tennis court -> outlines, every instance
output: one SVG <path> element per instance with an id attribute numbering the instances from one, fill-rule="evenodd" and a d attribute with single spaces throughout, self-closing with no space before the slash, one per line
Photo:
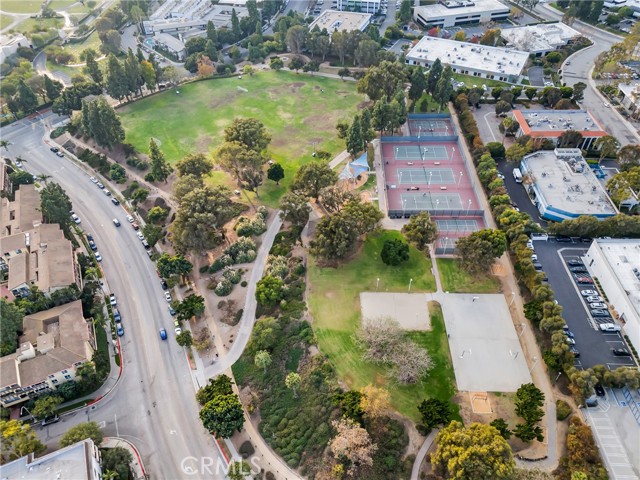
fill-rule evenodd
<path id="1" fill-rule="evenodd" d="M 462 199 L 458 193 L 434 193 L 426 192 L 424 193 L 402 193 L 400 196 L 403 209 L 408 210 L 462 210 Z"/>
<path id="2" fill-rule="evenodd" d="M 471 219 L 437 219 L 436 224 L 439 232 L 474 232 L 479 230 L 478 221 Z"/>
<path id="3" fill-rule="evenodd" d="M 400 145 L 394 147 L 394 159 L 400 161 L 423 160 L 421 161 L 432 160 L 450 160 L 451 156 L 445 146 L 441 145 L 420 146 L 416 145 Z"/>
<path id="4" fill-rule="evenodd" d="M 453 171 L 452 169 L 444 169 L 440 168 L 436 169 L 424 168 L 397 168 L 399 184 L 425 184 L 429 185 L 454 184 L 455 182 Z"/>
<path id="5" fill-rule="evenodd" d="M 435 117 L 431 118 L 418 115 L 410 115 L 408 122 L 409 131 L 412 136 L 423 137 L 433 137 L 454 136 L 456 133 L 450 118 Z"/>

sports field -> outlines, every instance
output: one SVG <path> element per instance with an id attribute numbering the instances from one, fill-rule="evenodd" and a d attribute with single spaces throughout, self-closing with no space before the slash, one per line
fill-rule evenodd
<path id="1" fill-rule="evenodd" d="M 124 107 L 119 111 L 126 134 L 126 140 L 143 152 L 147 152 L 150 137 L 159 138 L 162 150 L 169 161 L 174 162 L 194 151 L 209 152 L 221 143 L 224 128 L 236 117 L 254 117 L 262 120 L 273 137 L 269 148 L 272 158 L 285 168 L 285 178 L 278 186 L 266 179 L 259 192 L 261 198 L 266 204 L 275 205 L 290 183 L 295 172 L 301 164 L 311 161 L 314 144 L 317 150 L 325 150 L 335 155 L 345 148 L 344 141 L 337 138 L 336 124 L 340 119 L 350 120 L 365 96 L 356 93 L 355 83 L 287 72 L 260 71 L 251 77 L 247 76 L 208 80 L 179 87 L 177 93 L 175 88 Z"/>

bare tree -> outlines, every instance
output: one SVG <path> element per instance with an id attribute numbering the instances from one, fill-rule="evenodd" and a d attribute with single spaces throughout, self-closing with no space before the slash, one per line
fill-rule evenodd
<path id="1" fill-rule="evenodd" d="M 385 317 L 379 317 L 374 319 L 363 319 L 361 327 L 356 333 L 357 340 L 361 347 L 365 348 L 365 352 L 363 355 L 363 360 L 385 363 L 389 363 L 393 360 L 394 352 L 402 341 L 402 333 L 399 324 L 391 318 Z"/>
<path id="2" fill-rule="evenodd" d="M 401 384 L 411 384 L 415 383 L 429 370 L 433 367 L 433 363 L 427 351 L 420 347 L 415 343 L 409 340 L 405 340 L 394 352 L 393 357 L 393 367 L 388 373 L 388 377 L 392 380 Z"/>
<path id="3" fill-rule="evenodd" d="M 347 470 L 348 474 L 353 475 L 359 466 L 364 465 L 373 466 L 373 455 L 377 450 L 377 445 L 373 443 L 367 431 L 359 425 L 349 419 L 343 418 L 338 421 L 333 421 L 332 425 L 337 432 L 336 436 L 330 441 L 330 447 L 333 454 L 337 459 L 347 459 L 350 465 Z"/>

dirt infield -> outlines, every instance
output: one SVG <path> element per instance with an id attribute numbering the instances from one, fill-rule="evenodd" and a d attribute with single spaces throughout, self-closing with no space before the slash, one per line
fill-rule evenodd
<path id="1" fill-rule="evenodd" d="M 404 330 L 430 330 L 431 328 L 427 297 L 423 294 L 419 294 L 376 292 L 362 292 L 360 296 L 361 310 L 363 319 L 367 318 L 371 319 L 376 318 L 383 317 L 394 318 Z"/>

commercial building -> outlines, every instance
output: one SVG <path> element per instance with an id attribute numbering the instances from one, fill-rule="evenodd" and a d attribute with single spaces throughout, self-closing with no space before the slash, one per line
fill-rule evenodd
<path id="1" fill-rule="evenodd" d="M 58 224 L 41 224 L 40 197 L 33 185 L 22 185 L 16 192 L 14 202 L 2 197 L 0 220 L 0 270 L 7 282 L 5 290 L 14 297 L 24 296 L 29 293 L 31 287 L 35 286 L 46 295 L 74 284 L 82 288 L 81 278 L 72 244 L 65 237 Z"/>
<path id="2" fill-rule="evenodd" d="M 31 47 L 30 41 L 21 33 L 9 35 L 4 35 L 0 36 L 0 64 L 5 62 L 6 59 L 17 52 L 19 47 Z"/>
<path id="3" fill-rule="evenodd" d="M 640 119 L 640 83 L 635 84 L 618 84 L 619 92 L 621 99 L 621 103 L 633 119 Z"/>
<path id="4" fill-rule="evenodd" d="M 59 385 L 76 378 L 77 368 L 91 360 L 96 347 L 94 331 L 91 323 L 84 319 L 81 300 L 77 300 L 48 310 L 25 316 L 23 320 L 23 335 L 19 338 L 20 346 L 15 353 L 0 357 L 0 405 L 6 408 L 22 403 L 45 393 L 53 392 Z"/>
<path id="5" fill-rule="evenodd" d="M 167 33 L 156 33 L 153 38 L 156 44 L 163 48 L 167 49 L 167 50 L 178 58 L 178 60 L 184 60 L 186 54 L 186 50 L 185 43 L 179 38 L 177 38 Z"/>
<path id="6" fill-rule="evenodd" d="M 441 0 L 435 4 L 415 7 L 413 17 L 416 22 L 425 27 L 449 27 L 467 24 L 482 23 L 487 23 L 493 21 L 499 21 L 507 19 L 510 14 L 510 7 L 496 0 Z"/>
<path id="7" fill-rule="evenodd" d="M 337 0 L 337 9 L 343 11 L 348 11 L 365 13 L 374 14 L 380 10 L 381 6 L 381 0 Z"/>
<path id="8" fill-rule="evenodd" d="M 329 34 L 335 31 L 350 31 L 357 30 L 364 31 L 370 23 L 372 15 L 368 13 L 362 13 L 331 10 L 325 10 L 308 26 L 311 31 L 316 25 L 321 30 L 326 29 Z"/>
<path id="9" fill-rule="evenodd" d="M 597 139 L 609 135 L 590 112 L 585 110 L 513 110 L 513 116 L 520 126 L 516 136 L 529 135 L 534 140 L 551 140 L 557 143 L 562 134 L 568 130 L 579 131 L 583 138 L 578 147 L 584 149 L 592 149 Z"/>
<path id="10" fill-rule="evenodd" d="M 438 58 L 444 65 L 450 65 L 454 72 L 472 76 L 516 83 L 520 80 L 523 69 L 529 57 L 528 53 L 513 49 L 486 46 L 440 38 L 425 36 L 406 54 L 406 63 L 412 65 L 431 66 Z"/>
<path id="11" fill-rule="evenodd" d="M 541 150 L 524 157 L 519 168 L 523 178 L 523 185 L 542 217 L 548 220 L 559 221 L 576 218 L 582 215 L 590 215 L 600 219 L 615 215 L 617 211 L 602 185 L 597 179 L 581 154 L 581 150 L 568 148 L 564 149 L 557 148 L 553 151 L 547 151 Z"/>
<path id="12" fill-rule="evenodd" d="M 33 480 L 56 479 L 91 480 L 100 480 L 102 473 L 100 462 L 100 452 L 98 446 L 90 439 L 86 439 L 72 445 L 50 453 L 36 459 L 33 453 L 2 465 L 2 480 Z"/>
<path id="13" fill-rule="evenodd" d="M 614 314 L 622 326 L 623 333 L 627 335 L 636 350 L 640 350 L 640 239 L 598 239 L 593 241 L 584 259 L 589 272 L 598 280 Z"/>
<path id="14" fill-rule="evenodd" d="M 560 23 L 530 25 L 504 29 L 501 30 L 501 37 L 505 41 L 507 46 L 528 52 L 537 56 L 541 56 L 572 43 L 582 35 L 579 32 L 564 23 Z"/>

